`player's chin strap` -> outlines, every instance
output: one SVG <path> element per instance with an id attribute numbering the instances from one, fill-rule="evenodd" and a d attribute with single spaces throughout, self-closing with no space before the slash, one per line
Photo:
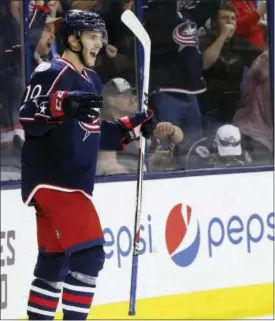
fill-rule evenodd
<path id="1" fill-rule="evenodd" d="M 71 47 L 69 43 L 67 42 L 66 46 L 68 49 L 76 54 L 78 54 L 80 59 L 84 66 L 86 66 L 86 65 L 83 54 L 83 49 L 84 49 L 83 45 L 81 41 L 81 35 L 76 35 L 77 41 L 78 39 L 80 46 L 81 44 L 81 47 L 80 51 L 77 51 L 72 48 Z"/>

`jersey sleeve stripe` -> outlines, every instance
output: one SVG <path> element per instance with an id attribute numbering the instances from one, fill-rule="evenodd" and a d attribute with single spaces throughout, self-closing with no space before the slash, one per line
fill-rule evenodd
<path id="1" fill-rule="evenodd" d="M 31 28 L 34 21 L 36 17 L 38 10 L 39 9 L 34 9 L 33 15 L 31 20 L 29 24 L 29 28 Z"/>
<path id="2" fill-rule="evenodd" d="M 19 120 L 22 121 L 27 121 L 32 122 L 30 121 L 35 121 L 35 118 L 19 117 Z"/>

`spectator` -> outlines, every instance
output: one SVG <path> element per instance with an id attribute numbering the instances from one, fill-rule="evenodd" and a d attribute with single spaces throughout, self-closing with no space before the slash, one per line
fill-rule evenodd
<path id="1" fill-rule="evenodd" d="M 272 104 L 270 92 L 269 63 L 268 51 L 264 51 L 254 62 L 248 73 L 246 85 L 242 94 L 241 100 L 233 120 L 233 123 L 240 128 L 240 130 L 244 137 L 244 146 L 252 154 L 253 161 L 261 163 L 272 163 L 273 159 L 274 142 L 273 139 L 273 121 Z"/>
<path id="2" fill-rule="evenodd" d="M 56 28 L 57 24 L 60 19 L 61 18 L 54 18 L 50 16 L 47 16 L 45 23 L 44 29 L 42 33 L 41 37 L 36 47 L 34 54 L 34 64 L 33 68 L 34 70 L 36 66 L 44 61 L 45 61 L 49 60 L 49 56 L 51 49 L 51 47 L 55 40 L 55 36 Z"/>
<path id="3" fill-rule="evenodd" d="M 186 158 L 185 168 L 188 169 L 213 168 L 236 167 L 251 164 L 251 158 L 248 152 L 242 149 L 242 140 L 240 130 L 236 127 L 230 124 L 226 124 L 218 128 L 214 137 L 213 136 L 209 137 L 210 138 L 205 137 L 197 141 L 190 149 Z"/>
<path id="4" fill-rule="evenodd" d="M 229 0 L 234 7 L 236 11 L 237 24 L 236 31 L 236 35 L 240 37 L 249 41 L 253 45 L 260 48 L 263 48 L 264 42 L 264 38 L 262 30 L 259 24 L 262 16 L 266 13 L 266 1 L 259 1 L 258 8 L 254 0 Z"/>
<path id="5" fill-rule="evenodd" d="M 128 82 L 122 78 L 116 78 L 111 80 L 104 86 L 102 94 L 104 99 L 104 107 L 101 115 L 103 119 L 112 120 L 133 114 L 137 109 L 137 104 L 133 90 Z M 127 145 L 122 152 L 102 151 L 99 154 L 98 168 L 97 173 L 103 175 L 124 174 L 134 172 L 137 170 L 137 164 L 138 150 L 135 142 Z"/>
<path id="6" fill-rule="evenodd" d="M 114 78 L 109 81 L 104 87 L 102 92 L 104 100 L 104 107 L 102 115 L 104 119 L 111 120 L 122 117 L 130 115 L 137 111 L 137 105 L 135 89 L 131 87 L 130 83 L 126 80 L 122 78 Z"/>
<path id="7" fill-rule="evenodd" d="M 75 9 L 91 11 L 97 12 L 101 9 L 102 5 L 102 0 L 73 0 L 71 3 L 71 9 Z"/>
<path id="8" fill-rule="evenodd" d="M 205 126 L 207 133 L 207 137 L 214 130 L 220 125 L 231 122 L 236 110 L 236 107 L 240 97 L 240 89 L 244 71 L 244 67 L 250 67 L 255 58 L 263 51 L 252 45 L 246 40 L 239 38 L 235 35 L 236 25 L 236 16 L 235 9 L 232 5 L 225 3 L 218 12 L 216 17 L 213 19 L 211 29 L 201 41 L 200 46 L 203 56 L 204 73 L 207 84 L 207 92 L 199 96 L 200 103 L 205 122 Z"/>
<path id="9" fill-rule="evenodd" d="M 18 119 L 18 109 L 24 84 L 23 79 L 23 73 L 21 52 L 20 19 L 20 3 L 16 1 L 11 1 L 5 0 L 0 2 L 0 77 L 1 81 L 0 92 L 0 110 L 1 132 L 1 180 L 20 179 L 20 157 L 22 142 L 24 138 L 23 130 Z"/>
<path id="10" fill-rule="evenodd" d="M 102 17 L 104 18 L 108 32 L 108 36 L 111 43 L 116 46 L 121 54 L 129 54 L 133 55 L 133 50 L 129 51 L 129 47 L 125 38 L 132 36 L 131 32 L 121 21 L 121 15 L 126 9 L 133 10 L 133 0 L 113 0 L 109 2 L 109 7 L 107 11 L 102 13 Z M 133 45 L 133 40 L 132 43 Z"/>
<path id="11" fill-rule="evenodd" d="M 174 1 L 165 0 L 163 1 L 153 1 L 149 2 L 145 17 L 145 26 L 151 38 L 152 44 L 151 69 L 151 89 L 153 93 L 163 93 L 164 98 L 168 94 L 172 95 L 176 94 L 176 99 L 180 99 L 179 94 L 189 94 L 193 95 L 201 93 L 206 90 L 205 84 L 202 73 L 202 56 L 198 49 L 197 26 L 195 22 L 188 20 L 183 21 L 176 14 L 177 6 Z"/>
<path id="12" fill-rule="evenodd" d="M 13 16 L 16 20 L 19 25 L 21 21 L 21 17 L 20 2 L 18 1 L 10 1 L 10 9 Z"/>
<path id="13" fill-rule="evenodd" d="M 150 171 L 155 172 L 160 171 L 175 170 L 179 169 L 175 150 L 182 142 L 184 138 L 183 131 L 177 126 L 176 126 L 170 122 L 159 122 L 155 129 L 153 138 L 151 139 L 151 143 L 149 147 L 149 167 Z"/>
<path id="14" fill-rule="evenodd" d="M 150 1 L 146 10 L 145 19 L 145 26 L 151 38 L 152 46 L 150 85 L 150 100 L 149 104 L 155 112 L 158 122 L 168 122 L 179 128 L 183 132 L 185 137 L 180 144 L 177 145 L 174 151 L 177 155 L 179 164 L 183 163 L 180 158 L 185 156 L 192 142 L 202 137 L 202 127 L 200 110 L 196 95 L 206 91 L 205 82 L 203 78 L 203 66 L 202 55 L 198 48 L 197 23 L 203 24 L 212 13 L 212 9 L 205 15 L 202 14 L 198 22 L 195 18 L 194 12 L 190 12 L 189 7 L 181 7 L 182 18 L 177 15 L 178 5 L 173 1 Z M 198 0 L 192 8 L 197 6 Z"/>
<path id="15" fill-rule="evenodd" d="M 103 119 L 112 120 L 120 117 L 129 116 L 137 111 L 137 103 L 135 95 L 129 83 L 124 79 L 120 78 L 116 78 L 111 80 L 105 85 L 103 90 L 104 104 L 102 115 Z M 163 169 L 167 169 L 168 163 L 171 168 L 173 162 L 173 154 L 172 152 L 176 145 L 180 143 L 183 139 L 183 132 L 177 127 L 168 122 L 162 122 L 157 125 L 154 134 L 154 139 L 150 149 L 151 153 L 149 161 L 151 171 L 152 170 Z M 137 172 L 138 156 L 137 143 L 132 143 L 125 147 L 124 151 L 118 152 L 105 151 L 100 152 L 98 167 L 98 173 L 105 175 L 132 173 Z"/>
<path id="16" fill-rule="evenodd" d="M 53 18 L 56 18 L 58 13 L 59 12 L 63 11 L 61 9 L 61 7 L 62 9 L 61 4 L 58 0 L 49 0 L 47 5 L 49 9 L 50 13 L 49 15 Z"/>
<path id="17" fill-rule="evenodd" d="M 36 1 L 31 1 L 29 11 L 29 21 L 31 49 L 34 52 L 37 45 L 41 37 L 42 32 L 43 32 L 46 20 L 48 16 L 52 17 L 52 18 L 56 17 L 58 8 L 59 8 L 59 2 L 54 0 L 47 1 L 39 0 L 34 0 Z"/>
<path id="18" fill-rule="evenodd" d="M 21 171 L 20 157 L 22 144 L 24 139 L 23 131 L 18 119 L 18 109 L 23 91 L 24 81 L 22 62 L 24 61 L 21 43 L 21 11 L 22 6 L 20 1 L 12 1 L 4 0 L 0 2 L 1 39 L 0 48 L 0 76 L 2 80 L 0 88 L 0 97 L 1 141 L 1 167 L 2 177 L 4 180 L 13 179 L 20 179 Z M 30 4 L 31 13 L 29 21 L 31 48 L 34 51 L 41 36 L 45 23 L 47 15 L 53 13 L 54 8 L 57 1 L 50 0 L 51 9 L 44 5 L 44 1 L 37 0 Z M 14 93 L 16 88 L 16 96 Z"/>
<path id="19" fill-rule="evenodd" d="M 15 59 L 12 52 L 13 48 L 21 45 L 20 32 L 20 21 L 18 21 L 18 9 L 19 11 L 18 5 L 19 4 L 16 0 L 17 7 L 9 2 L 9 0 L 3 0 L 0 4 L 0 58 L 1 56 L 0 63 L 0 68 L 6 68 L 7 64 L 14 63 L 19 63 L 19 59 Z M 5 52 L 8 51 L 8 54 Z"/>
<path id="20" fill-rule="evenodd" d="M 192 0 L 186 1 L 182 0 L 184 1 L 178 1 L 177 4 L 178 14 L 181 18 L 185 20 L 186 19 L 195 22 L 198 27 L 199 28 L 203 27 L 207 27 L 207 21 L 215 16 L 217 11 L 220 8 L 221 4 L 224 0 Z"/>
<path id="21" fill-rule="evenodd" d="M 150 171 L 231 166 L 246 164 L 262 164 L 271 163 L 273 159 L 273 136 L 272 108 L 270 97 L 268 67 L 268 33 L 267 22 L 262 19 L 266 14 L 266 1 L 260 1 L 255 5 L 253 0 L 183 0 L 179 1 L 163 0 L 143 0 L 144 8 L 144 23 L 152 41 L 152 50 L 149 105 L 153 108 L 159 123 L 156 128 L 154 136 L 148 145 L 149 155 L 148 161 Z M 57 42 L 57 54 L 64 50 L 59 44 L 57 22 L 61 13 L 72 8 L 90 10 L 100 13 L 106 21 L 109 39 L 108 45 L 103 49 L 98 58 L 96 68 L 104 83 L 104 96 L 105 106 L 102 117 L 109 119 L 131 114 L 137 110 L 136 96 L 129 84 L 134 84 L 136 80 L 135 59 L 135 44 L 133 35 L 120 20 L 122 12 L 127 9 L 133 10 L 133 0 L 31 0 L 30 33 L 33 69 L 42 61 L 52 60 L 53 46 Z M 0 89 L 1 139 L 2 169 L 9 174 L 5 177 L 20 178 L 20 165 L 19 161 L 20 150 L 23 139 L 22 129 L 18 122 L 18 102 L 23 82 L 23 74 L 21 40 L 22 18 L 20 1 L 0 0 L 0 22 L 1 26 L 0 45 L 0 67 L 1 79 L 5 79 Z M 137 171 L 138 149 L 134 142 L 122 152 L 101 152 L 99 158 L 98 173 L 107 175 L 133 173 Z M 241 130 L 244 152 L 240 155 L 221 156 L 218 152 L 216 134 L 217 128 L 232 121 Z M 199 44 L 198 28 L 204 34 Z M 248 69 L 248 74 L 244 78 L 244 69 Z M 242 78 L 245 89 L 241 93 Z M 18 90 L 18 95 L 14 95 L 14 88 Z"/>
<path id="22" fill-rule="evenodd" d="M 196 96 L 192 95 L 183 94 L 175 95 L 177 94 L 172 95 L 169 93 L 165 95 L 162 93 L 156 93 L 153 97 L 153 101 L 152 106 L 155 113 L 156 118 L 158 122 L 167 122 L 173 124 L 182 133 L 184 133 L 184 139 L 178 142 L 174 150 L 174 155 L 178 163 L 177 168 L 182 168 L 185 161 L 185 157 L 189 149 L 193 142 L 199 139 L 203 136 L 202 128 L 201 117 L 199 106 Z"/>
<path id="23" fill-rule="evenodd" d="M 261 20 L 259 24 L 260 27 L 263 33 L 263 42 L 264 40 L 263 50 L 269 50 L 269 33 L 267 20 Z"/>
<path id="24" fill-rule="evenodd" d="M 53 0 L 47 1 L 39 0 L 35 0 L 30 3 L 29 17 L 30 37 L 30 48 L 32 53 L 31 60 L 32 71 L 42 62 L 51 58 L 51 46 L 54 44 L 56 27 L 58 22 L 61 18 L 57 18 L 57 13 L 60 9 L 60 5 L 59 1 Z"/>
<path id="25" fill-rule="evenodd" d="M 96 69 L 100 75 L 104 84 L 111 78 L 122 77 L 128 79 L 132 83 L 136 82 L 135 73 L 134 53 L 135 49 L 134 37 L 132 33 L 121 21 L 121 15 L 125 9 L 131 10 L 133 6 L 133 1 L 129 0 L 111 0 L 110 2 L 106 1 L 108 5 L 108 10 L 102 8 L 102 16 L 106 23 L 108 34 L 109 44 L 106 48 L 106 54 L 103 53 L 98 57 Z"/>

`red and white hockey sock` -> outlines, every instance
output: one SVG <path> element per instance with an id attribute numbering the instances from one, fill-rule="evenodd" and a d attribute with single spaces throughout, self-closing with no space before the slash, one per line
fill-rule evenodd
<path id="1" fill-rule="evenodd" d="M 61 283 L 50 283 L 46 281 L 39 279 L 34 279 L 31 286 L 28 302 L 27 315 L 28 313 L 29 320 L 53 320 L 54 318 L 57 307 L 61 293 Z"/>
<path id="2" fill-rule="evenodd" d="M 95 278 L 88 276 L 85 277 L 89 278 L 88 283 L 84 280 L 85 276 L 79 273 L 80 276 L 84 276 L 82 283 L 81 278 L 76 278 L 72 276 L 73 272 L 67 276 L 63 285 L 62 303 L 63 309 L 63 320 L 86 320 L 90 311 L 95 289 Z"/>

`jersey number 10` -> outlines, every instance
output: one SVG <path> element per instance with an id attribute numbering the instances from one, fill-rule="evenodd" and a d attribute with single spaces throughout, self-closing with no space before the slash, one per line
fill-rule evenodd
<path id="1" fill-rule="evenodd" d="M 41 94 L 42 90 L 42 86 L 41 85 L 37 85 L 32 89 L 31 85 L 30 85 L 26 87 L 26 92 L 25 97 L 23 103 L 27 102 L 29 100 L 33 99 L 37 97 Z"/>

